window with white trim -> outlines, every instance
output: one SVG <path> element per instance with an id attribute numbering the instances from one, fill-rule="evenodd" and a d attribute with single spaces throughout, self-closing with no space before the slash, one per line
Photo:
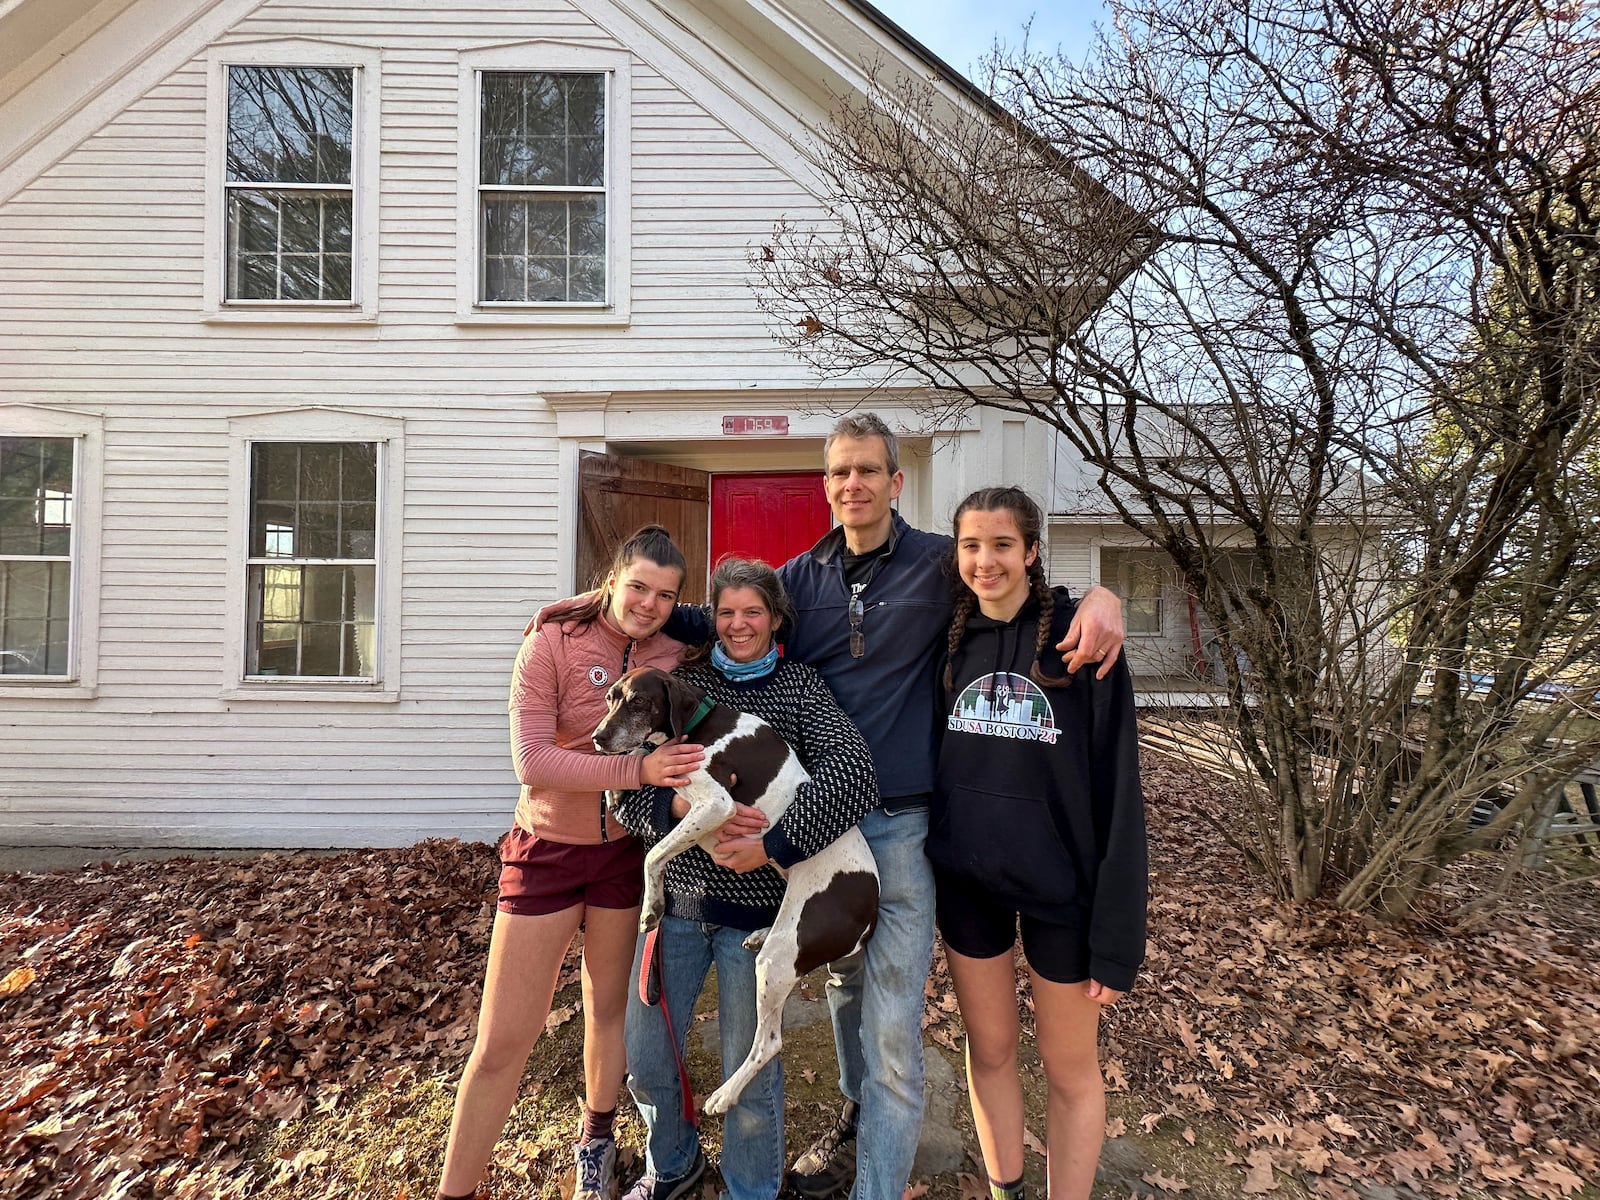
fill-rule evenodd
<path id="1" fill-rule="evenodd" d="M 608 214 L 610 201 L 606 72 L 578 71 L 485 71 L 478 72 L 478 301 L 484 305 L 533 304 L 603 305 L 608 302 Z"/>
<path id="2" fill-rule="evenodd" d="M 1176 582 L 1176 568 L 1169 556 L 1159 549 L 1101 547 L 1101 580 L 1123 597 L 1126 630 L 1128 634 L 1160 635 L 1166 631 L 1167 604 L 1166 593 Z"/>
<path id="3" fill-rule="evenodd" d="M 62 679 L 71 677 L 73 574 L 77 543 L 74 504 L 77 488 L 78 440 L 72 437 L 4 437 L 0 437 L 0 675 Z"/>
<path id="4" fill-rule="evenodd" d="M 226 258 L 224 301 L 230 304 L 350 304 L 355 298 L 354 262 L 356 216 L 353 157 L 356 110 L 356 70 L 351 67 L 236 65 L 226 67 L 226 162 L 224 175 Z"/>
<path id="5" fill-rule="evenodd" d="M 380 448 L 377 442 L 315 442 L 257 441 L 250 444 L 247 581 L 246 676 L 315 678 L 374 681 L 378 679 L 379 500 Z"/>

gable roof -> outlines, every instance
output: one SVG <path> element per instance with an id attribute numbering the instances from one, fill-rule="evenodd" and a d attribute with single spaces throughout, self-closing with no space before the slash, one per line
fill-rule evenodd
<path id="1" fill-rule="evenodd" d="M 26 186 L 123 108 L 155 80 L 176 69 L 262 5 L 263 0 L 0 0 L 0 202 Z M 726 72 L 724 87 L 734 86 L 758 64 L 766 68 L 760 82 L 770 90 L 774 77 L 787 87 L 790 114 L 828 112 L 839 97 L 861 91 L 876 61 L 930 78 L 953 102 L 992 106 L 983 92 L 865 0 L 682 0 L 661 4 L 610 0 L 636 24 L 649 27 L 690 62 L 705 62 L 714 76 Z"/>

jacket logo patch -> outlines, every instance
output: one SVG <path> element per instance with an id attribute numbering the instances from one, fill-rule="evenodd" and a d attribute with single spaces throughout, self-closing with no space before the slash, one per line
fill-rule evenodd
<path id="1" fill-rule="evenodd" d="M 610 680 L 609 674 L 605 667 L 600 665 L 593 665 L 588 672 L 588 679 L 596 687 L 606 686 Z"/>
<path id="2" fill-rule="evenodd" d="M 1028 741 L 1037 741 L 1052 745 L 1057 742 L 1059 734 L 1048 700 L 1041 688 L 1028 677 L 1008 672 L 996 672 L 976 679 L 962 690 L 947 721 L 949 731 Z"/>

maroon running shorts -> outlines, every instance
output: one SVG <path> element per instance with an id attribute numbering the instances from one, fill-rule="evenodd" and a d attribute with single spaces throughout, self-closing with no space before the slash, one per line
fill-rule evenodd
<path id="1" fill-rule="evenodd" d="M 515 915 L 548 915 L 580 904 L 607 909 L 627 909 L 639 906 L 642 899 L 644 846 L 632 836 L 595 844 L 572 844 L 548 841 L 515 826 L 500 845 L 499 911 Z"/>

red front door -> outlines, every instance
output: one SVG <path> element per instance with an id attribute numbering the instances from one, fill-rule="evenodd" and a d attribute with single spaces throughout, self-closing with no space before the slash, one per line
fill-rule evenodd
<path id="1" fill-rule="evenodd" d="M 711 486 L 711 561 L 713 565 L 725 555 L 762 559 L 775 567 L 809 548 L 831 527 L 831 516 L 825 496 L 821 471 L 811 472 L 713 475 Z"/>

